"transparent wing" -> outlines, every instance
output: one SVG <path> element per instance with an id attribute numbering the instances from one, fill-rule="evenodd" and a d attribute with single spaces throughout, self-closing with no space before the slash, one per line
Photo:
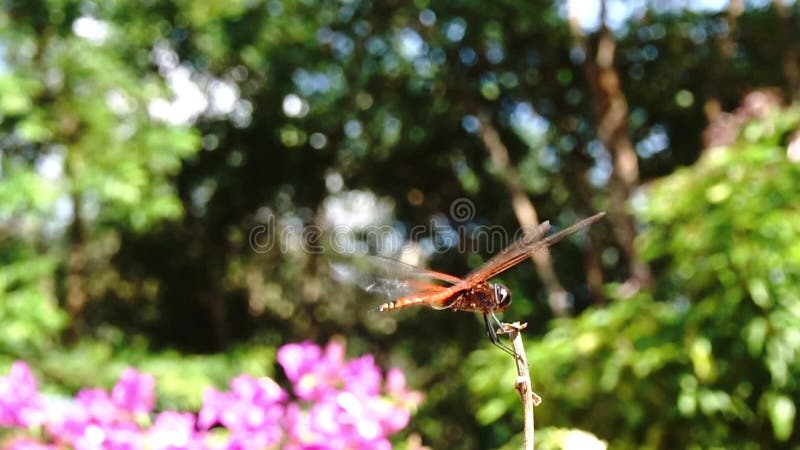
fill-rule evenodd
<path id="1" fill-rule="evenodd" d="M 368 259 L 370 265 L 376 272 L 386 276 L 398 278 L 421 279 L 437 280 L 449 284 L 456 284 L 463 281 L 461 278 L 447 274 L 427 269 L 420 268 L 394 259 L 377 256 L 370 256 Z"/>
<path id="2" fill-rule="evenodd" d="M 549 247 L 571 234 L 600 220 L 606 214 L 602 212 L 585 219 L 565 229 L 543 238 L 543 236 L 550 228 L 549 222 L 544 222 L 537 227 L 536 231 L 521 238 L 493 257 L 483 265 L 469 274 L 464 279 L 469 283 L 488 280 L 507 270 L 531 256 L 535 252 Z"/>
<path id="3" fill-rule="evenodd" d="M 549 220 L 538 225 L 534 231 L 525 235 L 495 255 L 481 266 L 468 274 L 465 278 L 470 281 L 482 280 L 486 280 L 509 268 L 525 259 L 538 244 L 550 228 Z"/>
<path id="4" fill-rule="evenodd" d="M 341 283 L 359 286 L 367 292 L 384 295 L 391 299 L 410 296 L 415 294 L 437 292 L 455 284 L 464 282 L 460 278 L 434 271 L 423 269 L 388 258 L 371 256 L 366 258 L 359 266 L 348 263 L 330 262 L 330 268 L 332 277 Z"/>

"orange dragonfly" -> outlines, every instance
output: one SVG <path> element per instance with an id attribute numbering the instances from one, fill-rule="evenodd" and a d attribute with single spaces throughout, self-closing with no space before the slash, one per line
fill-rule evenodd
<path id="1" fill-rule="evenodd" d="M 520 263 L 537 251 L 545 250 L 567 236 L 600 220 L 606 214 L 602 211 L 554 234 L 544 237 L 550 226 L 548 221 L 540 224 L 533 233 L 529 233 L 510 245 L 481 266 L 462 278 L 439 272 L 420 268 L 387 258 L 371 257 L 370 262 L 374 270 L 385 273 L 388 277 L 363 277 L 356 279 L 340 267 L 333 266 L 334 277 L 342 281 L 354 282 L 369 292 L 381 292 L 395 299 L 377 306 L 377 311 L 391 311 L 413 306 L 422 305 L 441 310 L 477 312 L 482 314 L 487 334 L 494 344 L 509 352 L 508 348 L 500 343 L 496 331 L 489 321 L 490 316 L 502 329 L 502 325 L 495 314 L 504 311 L 510 306 L 512 297 L 508 288 L 501 284 L 492 284 L 487 281 Z"/>

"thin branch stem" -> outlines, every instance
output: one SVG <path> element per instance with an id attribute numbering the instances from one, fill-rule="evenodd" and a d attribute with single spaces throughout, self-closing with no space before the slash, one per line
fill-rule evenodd
<path id="1" fill-rule="evenodd" d="M 527 323 L 514 322 L 512 323 L 503 323 L 503 327 L 500 331 L 504 334 L 508 334 L 512 342 L 518 376 L 515 382 L 515 386 L 521 397 L 523 403 L 524 413 L 524 450 L 534 450 L 534 406 L 538 406 L 541 402 L 541 398 L 533 391 L 527 359 L 523 343 L 521 332 L 527 325 Z"/>

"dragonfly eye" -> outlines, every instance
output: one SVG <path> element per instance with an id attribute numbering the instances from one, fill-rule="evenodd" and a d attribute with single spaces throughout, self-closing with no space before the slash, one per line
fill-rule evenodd
<path id="1" fill-rule="evenodd" d="M 495 298 L 499 309 L 502 310 L 506 309 L 511 303 L 511 294 L 507 287 L 503 285 L 495 285 Z"/>

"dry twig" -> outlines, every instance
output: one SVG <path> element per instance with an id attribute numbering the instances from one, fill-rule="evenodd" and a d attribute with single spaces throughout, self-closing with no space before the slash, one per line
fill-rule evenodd
<path id="1" fill-rule="evenodd" d="M 524 450 L 533 450 L 534 446 L 534 406 L 538 406 L 541 402 L 541 398 L 533 391 L 527 359 L 520 331 L 527 327 L 527 323 L 514 322 L 512 323 L 503 323 L 500 331 L 504 334 L 508 334 L 512 342 L 518 376 L 515 382 L 515 386 L 522 399 L 524 410 Z"/>

